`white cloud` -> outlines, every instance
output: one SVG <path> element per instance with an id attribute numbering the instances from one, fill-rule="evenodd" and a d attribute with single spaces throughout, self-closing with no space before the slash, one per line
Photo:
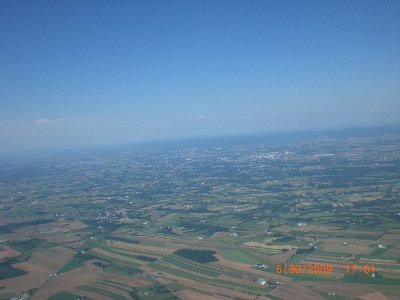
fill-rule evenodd
<path id="1" fill-rule="evenodd" d="M 201 120 L 205 118 L 204 116 L 200 115 L 196 117 L 197 120 Z"/>
<path id="2" fill-rule="evenodd" d="M 38 119 L 34 121 L 34 124 L 37 125 L 45 125 L 55 123 L 57 123 L 64 120 L 63 118 L 53 119 L 52 119 L 40 118 L 42 119 Z"/>
<path id="3" fill-rule="evenodd" d="M 48 124 L 49 122 L 49 120 L 47 119 L 37 119 L 34 123 L 37 125 L 41 125 Z"/>

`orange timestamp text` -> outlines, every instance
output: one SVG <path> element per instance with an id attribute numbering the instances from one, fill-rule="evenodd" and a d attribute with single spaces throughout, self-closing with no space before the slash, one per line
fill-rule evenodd
<path id="1" fill-rule="evenodd" d="M 306 274 L 330 274 L 333 272 L 333 268 L 332 264 L 317 264 L 314 263 L 310 264 L 275 264 L 276 274 L 287 274 L 291 275 Z M 375 265 L 371 264 L 355 265 L 357 264 L 345 264 L 345 272 L 354 274 L 359 272 L 366 274 L 371 274 L 375 273 Z"/>
<path id="2" fill-rule="evenodd" d="M 358 272 L 366 274 L 373 273 L 375 273 L 375 265 L 371 264 L 358 265 L 354 264 L 346 264 L 346 273 L 352 273 L 354 274 Z"/>
<path id="3" fill-rule="evenodd" d="M 333 266 L 330 264 L 286 264 L 276 264 L 275 268 L 277 274 L 291 274 L 289 275 L 298 274 L 331 274 L 333 270 Z"/>

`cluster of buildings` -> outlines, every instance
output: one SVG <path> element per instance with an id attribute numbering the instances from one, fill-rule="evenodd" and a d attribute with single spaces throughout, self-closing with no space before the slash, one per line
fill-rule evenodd
<path id="1" fill-rule="evenodd" d="M 268 288 L 275 288 L 283 284 L 282 282 L 277 281 L 273 281 L 266 279 L 260 278 L 256 280 L 257 284 L 261 285 Z"/>

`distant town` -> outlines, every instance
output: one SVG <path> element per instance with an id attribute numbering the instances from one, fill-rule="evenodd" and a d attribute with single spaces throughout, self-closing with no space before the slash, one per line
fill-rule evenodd
<path id="1" fill-rule="evenodd" d="M 195 143 L 163 147 L 157 145 L 57 154 L 42 158 L 2 159 L 0 176 L 0 299 L 310 299 L 391 299 L 400 294 L 400 207 L 399 203 L 400 181 L 400 131 L 380 128 L 375 130 L 342 131 L 289 136 L 278 141 L 265 136 L 244 139 L 227 138 L 222 142 L 215 139 L 206 145 Z M 276 264 L 333 265 L 331 274 L 304 273 L 277 274 Z M 374 269 L 355 273 L 346 271 L 347 264 L 374 265 Z"/>

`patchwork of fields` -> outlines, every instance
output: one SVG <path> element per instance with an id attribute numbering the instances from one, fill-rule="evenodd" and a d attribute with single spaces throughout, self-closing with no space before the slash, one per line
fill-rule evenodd
<path id="1" fill-rule="evenodd" d="M 246 144 L 234 141 L 208 146 L 186 146 L 161 149 L 127 149 L 35 159 L 3 163 L 9 175 L 1 174 L 0 189 L 0 300 L 15 297 L 58 300 L 84 298 L 91 299 L 400 299 L 400 134 L 392 131 L 357 134 L 344 132 L 271 141 L 259 137 Z M 308 266 L 330 265 L 333 272 L 304 272 Z M 277 272 L 276 264 L 287 268 L 286 272 Z M 290 265 L 300 267 L 291 273 Z"/>

